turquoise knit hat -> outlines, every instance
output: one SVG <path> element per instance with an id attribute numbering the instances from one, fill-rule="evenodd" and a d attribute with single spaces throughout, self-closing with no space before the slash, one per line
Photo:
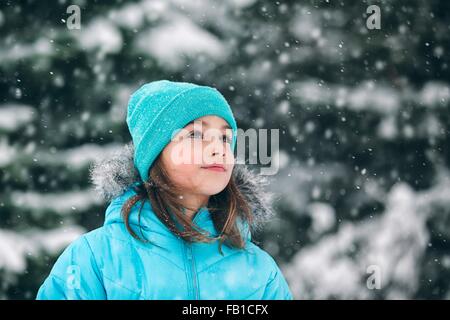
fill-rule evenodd
<path id="1" fill-rule="evenodd" d="M 236 143 L 237 129 L 236 122 L 230 106 L 220 92 L 216 88 L 185 82 L 176 82 L 165 80 L 159 80 L 145 84 L 132 94 L 128 103 L 126 122 L 134 144 L 134 164 L 144 182 L 148 179 L 148 171 L 154 161 L 167 144 L 171 141 L 172 135 L 175 131 L 184 127 L 190 122 L 200 117 L 208 115 L 216 115 L 227 121 L 231 128 L 233 133 L 231 149 L 234 153 Z"/>

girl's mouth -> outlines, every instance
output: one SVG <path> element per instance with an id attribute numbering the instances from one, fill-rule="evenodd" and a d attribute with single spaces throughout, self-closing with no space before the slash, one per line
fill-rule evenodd
<path id="1" fill-rule="evenodd" d="M 201 168 L 205 169 L 218 172 L 224 172 L 226 171 L 225 166 L 217 164 L 213 164 L 215 165 L 204 166 Z"/>

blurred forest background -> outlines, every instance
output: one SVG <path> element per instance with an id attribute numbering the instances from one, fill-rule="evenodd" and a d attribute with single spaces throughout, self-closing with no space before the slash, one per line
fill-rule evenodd
<path id="1" fill-rule="evenodd" d="M 270 177 L 272 191 L 276 193 L 277 216 L 255 240 L 278 260 L 296 299 L 336 298 L 341 299 L 450 299 L 450 68 L 450 2 L 443 0 L 353 0 L 295 1 L 217 0 L 13 1 L 3 0 L 0 7 L 0 299 L 34 299 L 38 288 L 63 249 L 79 235 L 102 225 L 106 206 L 92 190 L 88 176 L 90 163 L 111 155 L 131 139 L 125 124 L 126 105 L 130 94 L 143 83 L 159 79 L 194 82 L 218 87 L 231 104 L 240 128 L 280 128 L 279 173 Z M 81 7 L 81 30 L 68 30 L 66 8 L 73 3 Z M 366 8 L 373 3 L 381 8 L 381 29 L 368 30 Z M 381 271 L 381 288 L 372 290 L 366 285 L 374 266 Z"/>

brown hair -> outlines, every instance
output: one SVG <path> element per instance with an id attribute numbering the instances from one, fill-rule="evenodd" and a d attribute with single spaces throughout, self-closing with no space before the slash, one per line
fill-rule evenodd
<path id="1" fill-rule="evenodd" d="M 240 217 L 244 222 L 251 223 L 252 219 L 251 210 L 246 200 L 238 188 L 232 174 L 228 184 L 223 191 L 215 195 L 210 196 L 209 201 L 207 206 L 212 218 L 215 229 L 220 232 L 218 237 L 210 237 L 204 230 L 198 228 L 183 212 L 183 207 L 177 194 L 177 188 L 170 180 L 159 156 L 149 170 L 148 181 L 141 181 L 135 189 L 137 194 L 126 201 L 122 208 L 121 212 L 128 232 L 135 238 L 144 242 L 149 242 L 144 236 L 141 230 L 142 239 L 130 228 L 129 219 L 132 207 L 138 202 L 142 201 L 138 214 L 139 226 L 140 224 L 141 211 L 145 201 L 149 199 L 153 210 L 159 220 L 167 226 L 169 230 L 186 241 L 191 242 L 212 242 L 219 240 L 219 250 L 222 255 L 221 247 L 223 243 L 235 248 L 245 248 L 245 242 L 237 226 L 237 218 Z M 181 224 L 183 230 L 180 230 L 175 223 Z"/>

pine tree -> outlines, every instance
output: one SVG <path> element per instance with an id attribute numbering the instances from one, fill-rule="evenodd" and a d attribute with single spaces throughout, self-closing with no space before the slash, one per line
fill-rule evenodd
<path id="1" fill-rule="evenodd" d="M 405 0 L 355 1 L 181 1 L 60 1 L 47 6 L 41 1 L 3 1 L 0 5 L 0 93 L 0 277 L 0 298 L 32 299 L 60 252 L 79 235 L 102 225 L 106 205 L 92 191 L 88 176 L 89 166 L 93 161 L 109 156 L 131 139 L 125 124 L 126 105 L 130 94 L 143 83 L 159 79 L 187 81 L 216 86 L 229 101 L 241 128 L 280 128 L 279 173 L 270 177 L 278 201 L 274 204 L 280 217 L 254 238 L 281 263 L 297 298 L 450 298 L 448 242 L 450 238 L 450 215 L 448 194 L 450 89 L 449 80 L 449 3 L 444 1 Z M 377 4 L 381 13 L 381 29 L 367 29 L 367 6 Z M 79 5 L 81 12 L 81 30 L 69 29 L 67 7 L 72 4 Z M 381 288 L 372 290 L 367 287 L 372 265 L 381 269 Z"/>

